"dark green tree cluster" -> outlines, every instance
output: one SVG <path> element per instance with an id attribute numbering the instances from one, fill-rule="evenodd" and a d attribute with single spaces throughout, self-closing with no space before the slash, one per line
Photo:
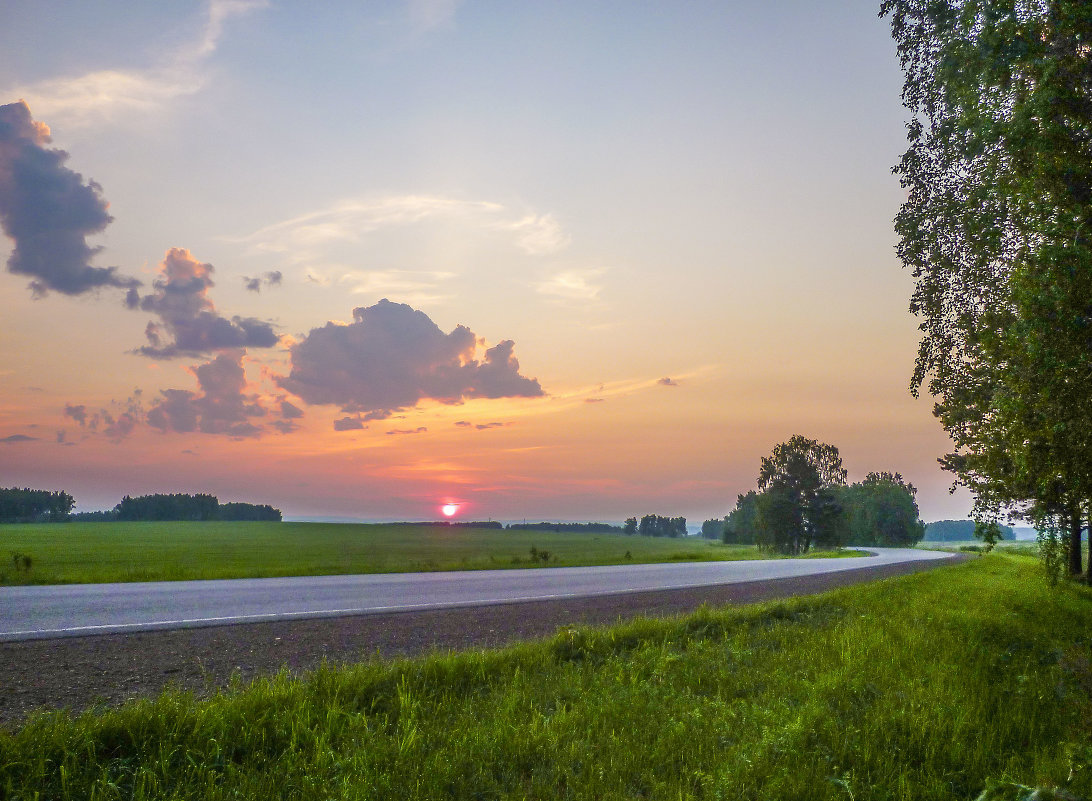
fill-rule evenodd
<path id="1" fill-rule="evenodd" d="M 758 492 L 751 490 L 746 493 L 738 495 L 736 506 L 725 519 L 725 527 L 722 539 L 726 544 L 743 544 L 752 545 L 757 542 L 757 534 Z"/>
<path id="2" fill-rule="evenodd" d="M 898 473 L 868 473 L 864 481 L 837 490 L 835 494 L 845 520 L 847 541 L 857 545 L 898 546 L 912 546 L 923 538 L 925 531 L 915 499 L 917 490 Z"/>
<path id="3" fill-rule="evenodd" d="M 1092 295 L 1092 19 L 1087 0 L 1002 1 L 994 0 L 883 0 L 880 13 L 889 17 L 906 78 L 902 97 L 911 114 L 908 148 L 896 170 L 909 194 L 896 219 L 899 257 L 917 279 L 910 310 L 919 316 L 922 334 L 912 388 L 916 393 L 924 383 L 935 400 L 935 412 L 956 446 L 941 462 L 975 494 L 980 536 L 995 539 L 1000 517 L 1006 514 L 1034 522 L 1049 560 L 1064 550 L 1061 566 L 1076 574 L 1082 572 L 1080 539 L 1092 497 Z"/>
<path id="4" fill-rule="evenodd" d="M 73 497 L 63 491 L 53 491 L 14 487 L 0 489 L 0 523 L 57 522 L 66 520 L 75 504 Z"/>
<path id="5" fill-rule="evenodd" d="M 705 539 L 716 540 L 723 540 L 725 529 L 727 522 L 727 517 L 722 518 L 716 518 L 704 521 L 701 530 L 701 537 Z"/>
<path id="6" fill-rule="evenodd" d="M 770 456 L 762 459 L 758 481 L 760 490 L 738 495 L 735 507 L 723 522 L 723 542 L 731 544 L 756 544 L 762 549 L 790 555 L 805 553 L 815 546 L 836 547 L 847 543 L 896 547 L 910 545 L 920 540 L 924 530 L 915 500 L 916 489 L 897 473 L 869 473 L 863 482 L 846 485 L 846 473 L 836 447 L 797 435 L 775 447 Z"/>
<path id="7" fill-rule="evenodd" d="M 605 523 L 588 522 L 584 523 L 569 522 L 565 523 L 561 522 L 541 522 L 537 523 L 509 523 L 506 528 L 510 530 L 527 530 L 561 532 L 590 533 L 623 533 L 624 529 L 618 526 Z"/>
<path id="8" fill-rule="evenodd" d="M 239 521 L 280 521 L 282 517 L 281 511 L 271 506 L 242 503 L 229 503 L 221 505 L 215 496 L 207 494 L 154 494 L 133 498 L 127 495 L 114 509 L 114 519 L 121 521 L 209 521 L 216 520 Z"/>
<path id="9" fill-rule="evenodd" d="M 926 524 L 923 538 L 923 542 L 949 542 L 966 541 L 975 539 L 976 523 L 972 520 L 942 520 Z M 1005 526 L 999 526 L 999 539 L 1013 540 L 1015 536 L 1012 528 Z"/>
<path id="10" fill-rule="evenodd" d="M 685 517 L 670 518 L 657 515 L 645 515 L 637 522 L 636 518 L 628 519 L 623 529 L 627 533 L 635 533 L 642 536 L 661 537 L 685 537 L 687 534 Z"/>

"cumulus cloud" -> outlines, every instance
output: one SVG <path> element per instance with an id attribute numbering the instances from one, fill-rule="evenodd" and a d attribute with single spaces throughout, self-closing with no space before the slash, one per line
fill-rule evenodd
<path id="1" fill-rule="evenodd" d="M 336 431 L 359 430 L 367 428 L 360 416 L 347 416 L 333 422 L 333 429 Z"/>
<path id="2" fill-rule="evenodd" d="M 283 276 L 281 271 L 269 271 L 258 277 L 244 277 L 243 281 L 245 288 L 249 291 L 260 292 L 263 284 L 268 287 L 273 286 L 279 286 L 282 282 Z"/>
<path id="3" fill-rule="evenodd" d="M 69 126 L 80 126 L 112 121 L 123 116 L 159 113 L 169 102 L 198 93 L 207 83 L 206 62 L 219 46 L 226 20 L 268 5 L 264 0 L 209 0 L 206 20 L 196 41 L 189 41 L 167 54 L 161 62 L 140 70 L 105 69 L 74 76 L 53 78 L 30 85 L 9 87 L 5 95 L 27 98 L 38 111 Z"/>
<path id="4" fill-rule="evenodd" d="M 197 431 L 210 434 L 224 434 L 238 438 L 257 437 L 263 430 L 252 421 L 267 414 L 256 395 L 246 393 L 247 384 L 242 363 L 243 351 L 218 354 L 215 359 L 195 367 L 192 371 L 197 379 L 200 392 L 174 389 L 161 390 L 161 397 L 147 413 L 147 423 L 160 430 L 187 433 Z"/>
<path id="5" fill-rule="evenodd" d="M 291 347 L 291 373 L 276 380 L 282 387 L 308 403 L 335 405 L 350 413 L 366 412 L 369 419 L 383 419 L 397 410 L 412 407 L 426 399 L 455 404 L 469 398 L 538 397 L 545 394 L 537 380 L 521 376 L 510 339 L 486 350 L 481 360 L 476 358 L 480 339 L 462 324 L 446 335 L 427 315 L 408 306 L 383 299 L 372 307 L 353 309 L 354 322 L 347 325 L 330 322 L 312 332 Z"/>
<path id="6" fill-rule="evenodd" d="M 422 426 L 415 429 L 397 429 L 389 430 L 385 433 L 388 435 L 408 435 L 422 433 L 427 433 L 427 427 Z"/>
<path id="7" fill-rule="evenodd" d="M 85 238 L 104 230 L 112 220 L 100 186 L 93 181 L 85 182 L 82 176 L 65 166 L 68 155 L 65 151 L 44 147 L 51 141 L 49 127 L 33 119 L 27 103 L 20 101 L 0 106 L 0 221 L 4 231 L 14 242 L 14 249 L 7 263 L 9 272 L 31 277 L 30 287 L 38 297 L 52 290 L 73 296 L 102 287 L 132 288 L 140 284 L 139 280 L 119 274 L 116 267 L 92 267 L 89 262 L 102 248 L 88 246 Z"/>
<path id="8" fill-rule="evenodd" d="M 87 416 L 87 410 L 84 404 L 76 405 L 66 404 L 64 410 L 64 415 L 73 419 L 82 427 L 86 426 Z"/>
<path id="9" fill-rule="evenodd" d="M 199 262 L 184 248 L 169 249 L 160 265 L 161 275 L 153 284 L 154 293 L 140 298 L 134 290 L 127 299 L 128 305 L 158 314 L 160 322 L 149 322 L 145 332 L 149 344 L 139 349 L 139 353 L 154 358 L 170 358 L 181 355 L 198 355 L 212 351 L 245 347 L 272 347 L 279 339 L 269 323 L 255 318 L 225 318 L 219 315 L 208 296 L 213 268 L 211 264 Z"/>

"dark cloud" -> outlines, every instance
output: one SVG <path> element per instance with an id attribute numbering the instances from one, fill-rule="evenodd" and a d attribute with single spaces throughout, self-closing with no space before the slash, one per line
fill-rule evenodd
<path id="1" fill-rule="evenodd" d="M 244 287 L 249 291 L 260 292 L 263 284 L 268 287 L 277 286 L 281 285 L 283 277 L 282 273 L 278 270 L 274 271 L 269 271 L 258 277 L 243 277 Z"/>
<path id="2" fill-rule="evenodd" d="M 296 419 L 304 417 L 304 413 L 301 409 L 290 402 L 283 400 L 280 403 L 281 414 L 284 419 Z"/>
<path id="3" fill-rule="evenodd" d="M 468 421 L 458 421 L 453 424 L 457 427 L 471 427 L 474 425 Z"/>
<path id="4" fill-rule="evenodd" d="M 502 427 L 506 426 L 506 423 L 498 422 L 492 422 L 484 424 L 479 424 L 474 427 L 478 430 L 484 430 L 494 428 Z"/>
<path id="5" fill-rule="evenodd" d="M 25 442 L 38 441 L 38 437 L 29 436 L 21 434 L 14 434 L 0 439 L 0 443 L 11 444 Z"/>
<path id="6" fill-rule="evenodd" d="M 78 405 L 71 405 L 66 403 L 64 410 L 64 415 L 73 419 L 82 427 L 86 425 L 87 417 L 87 413 L 86 406 L 82 404 Z"/>
<path id="7" fill-rule="evenodd" d="M 545 395 L 537 380 L 520 375 L 512 341 L 506 340 L 485 351 L 483 360 L 474 358 L 480 340 L 470 329 L 460 325 L 447 335 L 424 313 L 384 299 L 372 307 L 353 309 L 354 323 L 344 325 L 331 322 L 313 330 L 291 348 L 291 372 L 277 380 L 281 386 L 311 404 L 333 404 L 350 413 L 366 413 L 365 419 L 384 419 L 400 409 L 413 407 L 425 398 L 453 404 L 471 398 L 532 397 Z"/>
<path id="8" fill-rule="evenodd" d="M 348 416 L 335 421 L 334 420 L 333 427 L 335 431 L 360 430 L 367 428 L 359 416 L 355 417 Z"/>
<path id="9" fill-rule="evenodd" d="M 606 400 L 603 398 L 587 398 L 583 401 L 587 404 L 603 403 Z"/>
<path id="10" fill-rule="evenodd" d="M 670 387 L 675 387 L 679 386 L 679 383 L 669 377 L 664 377 L 657 381 L 658 385 Z"/>
<path id="11" fill-rule="evenodd" d="M 160 430 L 186 433 L 196 431 L 211 434 L 224 434 L 239 438 L 260 436 L 262 429 L 251 421 L 265 416 L 266 412 L 256 396 L 245 394 L 246 380 L 242 362 L 243 352 L 222 353 L 211 361 L 193 368 L 200 391 L 169 389 L 161 391 L 161 398 L 147 413 L 147 423 Z"/>
<path id="12" fill-rule="evenodd" d="M 218 350 L 246 347 L 272 347 L 279 339 L 269 323 L 255 318 L 233 317 L 229 319 L 220 316 L 208 296 L 208 289 L 213 285 L 211 264 L 199 262 L 184 248 L 169 249 L 161 263 L 161 275 L 153 284 L 154 293 L 135 300 L 136 292 L 129 292 L 126 305 L 155 313 L 161 322 L 150 321 L 144 332 L 150 344 L 139 349 L 138 353 L 155 358 L 169 358 L 182 355 L 195 356 Z"/>
<path id="13" fill-rule="evenodd" d="M 111 440 L 119 442 L 130 434 L 139 422 L 139 418 L 136 414 L 129 412 L 124 412 L 116 416 L 107 411 L 102 411 L 103 433 Z"/>
<path id="14" fill-rule="evenodd" d="M 427 427 L 422 426 L 415 429 L 399 429 L 389 430 L 385 433 L 388 435 L 406 435 L 422 433 L 427 433 Z"/>
<path id="15" fill-rule="evenodd" d="M 7 263 L 9 272 L 32 277 L 30 287 L 38 297 L 52 290 L 73 296 L 102 287 L 134 288 L 140 284 L 138 279 L 118 274 L 116 267 L 92 267 L 89 262 L 102 248 L 87 246 L 86 237 L 101 232 L 112 220 L 99 185 L 64 166 L 68 156 L 65 151 L 43 147 L 51 141 L 49 128 L 44 123 L 34 121 L 26 102 L 0 105 L 0 222 L 5 233 L 14 240 L 14 249 Z"/>

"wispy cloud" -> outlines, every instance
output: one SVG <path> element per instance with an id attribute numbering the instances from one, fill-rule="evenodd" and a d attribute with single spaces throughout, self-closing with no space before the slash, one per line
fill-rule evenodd
<path id="1" fill-rule="evenodd" d="M 207 61 L 220 45 L 226 21 L 268 5 L 267 0 L 210 0 L 207 6 L 207 19 L 196 42 L 189 42 L 171 52 L 162 62 L 140 70 L 102 69 L 79 75 L 48 79 L 34 84 L 8 87 L 3 94 L 26 100 L 35 113 L 57 125 L 72 127 L 112 122 L 116 118 L 156 112 L 176 99 L 197 93 L 207 84 Z"/>
<path id="2" fill-rule="evenodd" d="M 267 226 L 247 235 L 229 239 L 249 246 L 256 253 L 271 253 L 296 264 L 323 262 L 335 246 L 362 241 L 368 234 L 384 229 L 416 225 L 431 221 L 457 223 L 474 230 L 499 233 L 510 237 L 514 245 L 530 255 L 546 255 L 568 246 L 569 238 L 552 214 L 514 210 L 496 202 L 464 199 L 424 194 L 406 194 L 374 198 L 350 198 Z"/>
<path id="3" fill-rule="evenodd" d="M 569 269 L 558 272 L 537 284 L 536 289 L 539 293 L 556 297 L 564 300 L 589 302 L 596 301 L 603 286 L 594 281 L 606 271 L 602 269 L 584 270 Z"/>
<path id="4" fill-rule="evenodd" d="M 422 33 L 438 28 L 446 27 L 453 23 L 460 0 L 407 0 L 407 12 L 410 21 L 416 31 Z"/>

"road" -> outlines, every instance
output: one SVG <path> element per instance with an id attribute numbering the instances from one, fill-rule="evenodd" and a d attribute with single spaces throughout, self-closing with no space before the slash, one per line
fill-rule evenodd
<path id="1" fill-rule="evenodd" d="M 951 553 L 905 549 L 869 548 L 873 556 L 833 559 L 732 561 L 483 571 L 383 574 L 198 581 L 0 587 L 0 641 L 6 641 L 281 620 L 483 605 L 739 583 L 810 575 L 909 562 L 951 559 Z"/>

